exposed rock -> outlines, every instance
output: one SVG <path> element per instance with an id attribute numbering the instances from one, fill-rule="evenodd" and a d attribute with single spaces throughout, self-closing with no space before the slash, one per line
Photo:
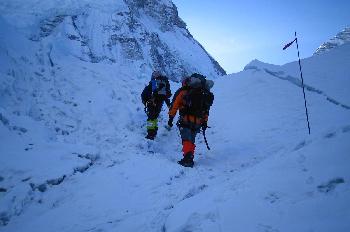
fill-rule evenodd
<path id="1" fill-rule="evenodd" d="M 150 74 L 153 70 L 157 69 L 165 73 L 173 80 L 178 80 L 183 76 L 198 72 L 210 77 L 214 77 L 227 74 L 224 70 L 192 36 L 186 27 L 185 23 L 178 15 L 177 7 L 169 0 L 124 0 L 125 6 L 117 8 L 111 12 L 107 12 L 100 8 L 94 8 L 88 5 L 78 11 L 69 10 L 65 12 L 61 10 L 59 14 L 45 15 L 39 22 L 37 32 L 30 36 L 31 40 L 47 44 L 51 44 L 44 53 L 49 54 L 50 63 L 53 68 L 55 62 L 52 57 L 58 56 L 64 51 L 63 56 L 67 56 L 67 52 L 83 61 L 95 63 L 103 62 L 128 64 L 139 70 L 145 72 L 144 68 L 147 67 L 146 72 Z"/>

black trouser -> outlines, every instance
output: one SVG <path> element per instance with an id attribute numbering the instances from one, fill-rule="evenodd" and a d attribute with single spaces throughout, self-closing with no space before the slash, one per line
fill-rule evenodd
<path id="1" fill-rule="evenodd" d="M 147 131 L 149 135 L 154 137 L 157 133 L 158 127 L 158 119 L 157 119 L 161 111 L 163 103 L 163 100 L 159 100 L 155 99 L 156 100 L 150 101 L 146 104 L 146 113 L 148 117 L 147 120 Z"/>
<path id="2" fill-rule="evenodd" d="M 152 120 L 157 119 L 160 113 L 162 108 L 163 102 L 162 100 L 155 100 L 153 101 L 149 101 L 146 106 L 146 113 L 148 117 L 148 120 Z"/>

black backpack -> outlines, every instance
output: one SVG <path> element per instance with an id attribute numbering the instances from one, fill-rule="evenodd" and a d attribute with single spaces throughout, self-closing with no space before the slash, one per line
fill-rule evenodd
<path id="1" fill-rule="evenodd" d="M 212 92 L 210 92 L 208 86 L 207 81 L 203 75 L 197 74 L 193 74 L 191 77 L 192 81 L 188 82 L 186 87 L 187 91 L 183 98 L 184 102 L 184 107 L 182 111 L 182 115 L 193 115 L 199 118 L 204 118 L 205 115 L 209 115 L 209 110 L 212 105 L 214 100 L 214 96 Z M 212 83 L 210 86 L 212 87 Z"/>

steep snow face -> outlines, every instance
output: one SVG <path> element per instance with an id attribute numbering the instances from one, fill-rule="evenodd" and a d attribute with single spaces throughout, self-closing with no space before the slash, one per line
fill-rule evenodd
<path id="1" fill-rule="evenodd" d="M 298 61 L 280 66 L 265 63 L 255 60 L 246 66 L 244 71 L 221 78 L 215 82 L 215 102 L 209 118 L 209 124 L 213 129 L 208 138 L 214 149 L 197 159 L 200 166 L 190 176 L 200 175 L 202 180 L 198 182 L 190 197 L 177 204 L 167 217 L 164 231 L 257 231 L 349 231 L 350 210 L 344 206 L 350 199 L 350 174 L 347 167 L 350 163 L 350 106 L 349 82 L 350 62 L 350 44 L 346 44 L 321 55 L 302 60 L 312 135 L 308 135 L 303 96 L 299 73 Z M 226 168 L 227 178 L 220 183 L 212 184 L 204 177 L 220 178 L 215 173 Z M 209 174 L 204 174 L 205 165 Z M 199 187 L 206 185 L 204 191 Z"/>
<path id="2" fill-rule="evenodd" d="M 21 53 L 6 64 L 6 68 L 1 67 L 0 140 L 0 230 L 4 232 L 25 231 L 79 232 L 88 231 L 166 231 L 170 232 L 189 231 L 284 231 L 288 232 L 303 231 L 350 231 L 350 210 L 348 206 L 350 187 L 350 142 L 350 110 L 346 107 L 350 92 L 341 92 L 344 86 L 349 86 L 346 78 L 350 67 L 348 57 L 350 46 L 344 45 L 327 53 L 301 61 L 305 71 L 306 90 L 311 124 L 311 136 L 307 131 L 302 91 L 298 79 L 298 66 L 295 62 L 282 66 L 272 65 L 257 61 L 251 62 L 244 71 L 217 79 L 213 88 L 215 99 L 210 112 L 207 136 L 211 149 L 207 152 L 203 137 L 198 134 L 196 141 L 195 168 L 184 168 L 175 162 L 181 158 L 181 141 L 176 127 L 169 131 L 163 127 L 167 121 L 167 110 L 163 109 L 160 118 L 159 136 L 152 142 L 145 141 L 145 117 L 139 97 L 145 81 L 126 67 L 120 66 L 116 70 L 110 64 L 85 62 L 77 59 L 69 60 L 58 60 L 52 68 L 46 54 L 37 53 L 44 63 L 34 65 L 21 59 Z M 172 82 L 173 91 L 180 86 Z M 331 77 L 334 82 L 332 86 L 328 81 Z M 335 96 L 338 88 L 342 94 Z"/>
<path id="3" fill-rule="evenodd" d="M 326 52 L 339 46 L 350 42 L 350 27 L 346 27 L 343 31 L 339 32 L 335 37 L 331 39 L 327 42 L 323 43 L 314 53 L 314 55 L 318 55 Z"/>
<path id="4" fill-rule="evenodd" d="M 87 0 L 81 1 L 37 1 L 31 0 L 24 3 L 20 1 L 3 1 L 0 5 L 0 11 L 6 22 L 21 30 L 31 40 L 43 46 L 43 52 L 50 53 L 53 65 L 56 61 L 52 58 L 62 59 L 68 56 L 77 58 L 87 62 L 98 63 L 118 64 L 127 65 L 140 72 L 148 75 L 155 69 L 162 71 L 172 79 L 177 80 L 183 76 L 195 72 L 199 72 L 211 77 L 215 77 L 226 73 L 220 66 L 191 35 L 186 28 L 186 24 L 179 18 L 176 6 L 169 0 L 158 1 L 154 0 L 124 1 L 117 1 L 105 0 L 96 2 Z"/>
<path id="5" fill-rule="evenodd" d="M 207 151 L 201 134 L 196 139 L 195 169 L 185 169 L 175 162 L 181 158 L 181 141 L 176 127 L 169 131 L 163 127 L 167 121 L 167 109 L 163 108 L 159 121 L 159 136 L 151 143 L 144 139 L 146 118 L 140 98 L 140 94 L 149 77 L 151 70 L 147 65 L 139 67 L 145 57 L 144 48 L 124 49 L 122 43 L 130 43 L 116 36 L 111 50 L 100 41 L 109 41 L 108 33 L 114 35 L 113 28 L 107 27 L 105 33 L 100 23 L 113 21 L 114 17 L 128 18 L 131 22 L 126 24 L 114 22 L 124 32 L 129 35 L 129 25 L 134 25 L 136 35 L 140 27 L 137 22 L 157 32 L 160 41 L 165 41 L 185 54 L 193 54 L 194 48 L 179 20 L 173 32 L 166 23 L 161 27 L 160 19 L 146 12 L 160 2 L 167 10 L 172 7 L 171 1 L 137 1 L 112 3 L 106 7 L 107 1 L 14 1 L 1 1 L 0 37 L 0 230 L 5 232 L 24 231 L 82 232 L 87 231 L 288 231 L 350 231 L 349 217 L 350 163 L 350 99 L 349 92 L 350 44 L 345 44 L 324 54 L 302 60 L 311 125 L 311 136 L 307 134 L 304 105 L 297 62 L 279 66 L 253 61 L 242 72 L 216 79 L 214 88 L 215 100 L 210 113 L 207 137 L 212 149 Z M 196 58 L 193 64 L 196 68 L 206 66 L 210 60 Z M 180 84 L 171 82 L 173 92 Z"/>

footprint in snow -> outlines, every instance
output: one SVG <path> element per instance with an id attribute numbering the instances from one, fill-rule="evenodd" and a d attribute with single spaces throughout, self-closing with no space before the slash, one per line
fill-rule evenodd
<path id="1" fill-rule="evenodd" d="M 301 149 L 307 145 L 307 143 L 305 140 L 301 142 L 292 150 L 295 151 L 300 150 Z"/>
<path id="2" fill-rule="evenodd" d="M 325 138 L 332 138 L 336 136 L 336 132 L 329 132 L 331 133 L 327 133 L 324 137 Z"/>
<path id="3" fill-rule="evenodd" d="M 174 208 L 174 205 L 171 204 L 165 207 L 164 206 L 164 210 L 170 210 Z"/>
<path id="4" fill-rule="evenodd" d="M 343 127 L 342 132 L 345 133 L 350 132 L 350 125 Z"/>
<path id="5" fill-rule="evenodd" d="M 203 231 L 208 231 L 208 227 L 210 231 L 221 231 L 221 229 L 219 225 L 218 224 L 218 219 L 219 217 L 217 213 L 213 212 L 201 213 L 203 212 L 195 212 L 190 215 L 187 219 L 186 223 L 180 227 L 178 231 L 186 232 Z M 163 227 L 162 231 L 166 231 L 166 227 Z"/>
<path id="6" fill-rule="evenodd" d="M 346 183 L 345 182 L 343 178 L 335 178 L 331 180 L 326 183 L 322 184 L 318 186 L 317 187 L 319 192 L 326 193 L 328 193 L 334 191 L 336 187 L 340 184 Z"/>
<path id="7" fill-rule="evenodd" d="M 265 200 L 272 204 L 280 200 L 281 197 L 279 193 L 275 192 L 271 192 L 269 193 L 268 194 L 268 195 L 264 197 L 264 201 Z"/>
<path id="8" fill-rule="evenodd" d="M 261 232 L 279 232 L 279 230 L 274 228 L 273 227 L 269 225 L 259 224 L 257 227 L 258 230 L 256 231 Z"/>
<path id="9" fill-rule="evenodd" d="M 207 185 L 203 184 L 202 185 L 195 187 L 191 188 L 188 193 L 184 196 L 182 200 L 184 200 L 192 197 L 198 194 L 208 187 Z"/>
<path id="10" fill-rule="evenodd" d="M 172 183 L 175 179 L 179 179 L 183 176 L 184 176 L 185 173 L 184 170 L 180 170 L 178 174 L 175 175 L 170 177 L 168 182 L 166 182 L 167 185 L 171 185 Z"/>

